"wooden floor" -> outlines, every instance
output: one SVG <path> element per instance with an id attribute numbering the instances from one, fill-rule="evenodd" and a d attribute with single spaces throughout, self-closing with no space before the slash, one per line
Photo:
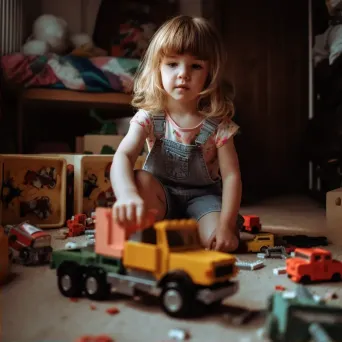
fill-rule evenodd
<path id="1" fill-rule="evenodd" d="M 262 317 L 254 320 L 245 326 L 236 327 L 225 320 L 222 311 L 202 318 L 181 321 L 170 318 L 163 314 L 156 303 L 145 303 L 128 298 L 116 297 L 102 303 L 95 303 L 97 310 L 91 310 L 90 306 L 91 302 L 87 299 L 82 299 L 77 302 L 73 302 L 61 296 L 58 291 L 55 272 L 46 267 L 26 267 L 14 265 L 13 270 L 15 277 L 3 288 L 1 297 L 2 315 L 2 342 L 73 342 L 78 337 L 85 334 L 109 334 L 116 342 L 157 342 L 166 341 L 169 328 L 183 328 L 188 330 L 192 336 L 191 341 L 201 342 L 252 341 L 265 341 L 259 335 L 264 321 Z M 324 211 L 314 203 L 305 198 L 292 197 L 275 199 L 256 206 L 243 208 L 242 212 L 260 214 L 266 230 L 281 233 L 295 230 L 311 233 L 319 236 L 324 225 Z M 282 285 L 290 290 L 296 287 L 285 275 L 273 276 L 273 268 L 285 265 L 283 260 L 265 260 L 265 268 L 255 271 L 241 271 L 237 279 L 240 285 L 240 290 L 236 295 L 226 299 L 224 309 L 232 312 L 239 308 L 247 308 L 255 310 L 264 309 L 267 299 L 277 285 Z M 320 296 L 331 290 L 337 291 L 339 298 L 332 303 L 342 306 L 342 284 L 325 283 L 308 287 Z M 332 245 L 327 248 L 332 250 L 336 258 L 342 260 L 342 249 Z M 106 313 L 106 309 L 114 305 L 120 310 L 119 314 L 111 316 Z M 54 248 L 62 248 L 66 242 L 54 239 Z M 242 260 L 255 260 L 255 255 L 237 255 Z M 68 240 L 79 242 L 82 238 Z"/>

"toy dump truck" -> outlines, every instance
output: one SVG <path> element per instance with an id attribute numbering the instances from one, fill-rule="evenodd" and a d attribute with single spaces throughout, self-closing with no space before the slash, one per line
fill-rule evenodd
<path id="1" fill-rule="evenodd" d="M 110 208 L 96 208 L 96 215 L 95 230 L 96 234 L 95 245 L 82 248 L 54 251 L 52 257 L 51 268 L 57 270 L 58 286 L 60 291 L 64 296 L 71 297 L 79 296 L 83 293 L 90 299 L 105 299 L 113 291 L 131 296 L 140 295 L 144 293 L 160 297 L 161 308 L 169 315 L 173 317 L 187 316 L 198 302 L 208 305 L 220 302 L 225 298 L 235 293 L 238 288 L 237 282 L 231 280 L 237 275 L 238 269 L 235 264 L 236 258 L 228 254 L 219 252 L 206 250 L 201 247 L 198 232 L 197 222 L 193 220 L 167 220 L 155 223 L 148 229 L 151 237 L 148 243 L 144 242 L 128 240 L 129 232 L 114 222 Z"/>
<path id="2" fill-rule="evenodd" d="M 295 292 L 275 292 L 269 299 L 267 310 L 267 314 L 265 330 L 267 336 L 274 342 L 284 342 L 341 341 L 342 331 L 342 308 L 336 306 L 328 305 L 322 301 L 317 300 L 303 285 L 298 285 Z M 319 339 L 318 335 L 322 336 L 323 332 L 332 339 Z"/>
<path id="3" fill-rule="evenodd" d="M 321 281 L 341 281 L 342 275 L 342 262 L 333 259 L 330 251 L 320 248 L 296 248 L 294 252 L 294 257 L 286 259 L 286 272 L 291 280 L 298 283 L 307 283 Z"/>

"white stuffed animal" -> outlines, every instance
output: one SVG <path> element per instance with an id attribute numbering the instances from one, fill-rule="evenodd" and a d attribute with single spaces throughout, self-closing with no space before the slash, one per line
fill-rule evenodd
<path id="1" fill-rule="evenodd" d="M 43 55 L 47 53 L 55 53 L 61 55 L 65 54 L 71 48 L 79 47 L 85 44 L 92 45 L 92 39 L 86 34 L 81 33 L 72 35 L 70 35 L 67 23 L 64 19 L 53 15 L 45 14 L 37 18 L 33 25 L 33 32 L 32 34 L 22 48 L 22 53 L 25 55 Z"/>

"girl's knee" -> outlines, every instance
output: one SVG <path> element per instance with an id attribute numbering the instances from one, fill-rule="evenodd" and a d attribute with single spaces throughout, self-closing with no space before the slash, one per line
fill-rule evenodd
<path id="1" fill-rule="evenodd" d="M 142 170 L 135 170 L 134 173 L 135 178 L 135 182 L 138 191 L 141 197 L 145 200 L 149 207 L 156 209 L 162 213 L 161 216 L 165 215 L 166 207 L 166 200 L 164 191 L 161 184 L 159 182 L 152 174 L 146 171 Z"/>
<path id="2" fill-rule="evenodd" d="M 152 179 L 153 176 L 151 174 L 144 170 L 135 170 L 134 172 L 134 176 L 135 182 L 139 192 L 140 192 L 140 190 L 147 188 L 151 185 Z"/>

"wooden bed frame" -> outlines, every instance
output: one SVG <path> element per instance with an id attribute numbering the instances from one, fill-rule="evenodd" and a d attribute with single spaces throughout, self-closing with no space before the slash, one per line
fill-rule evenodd
<path id="1" fill-rule="evenodd" d="M 94 93 L 65 90 L 35 88 L 31 88 L 26 90 L 20 95 L 18 103 L 17 134 L 17 145 L 18 153 L 24 153 L 23 148 L 24 139 L 25 109 L 30 106 L 37 105 L 50 106 L 52 105 L 57 106 L 66 106 L 69 108 L 73 106 L 86 109 L 95 108 L 112 109 L 129 108 L 132 99 L 131 95 L 120 93 Z M 115 117 L 118 118 L 127 116 L 127 111 L 118 111 Z"/>

